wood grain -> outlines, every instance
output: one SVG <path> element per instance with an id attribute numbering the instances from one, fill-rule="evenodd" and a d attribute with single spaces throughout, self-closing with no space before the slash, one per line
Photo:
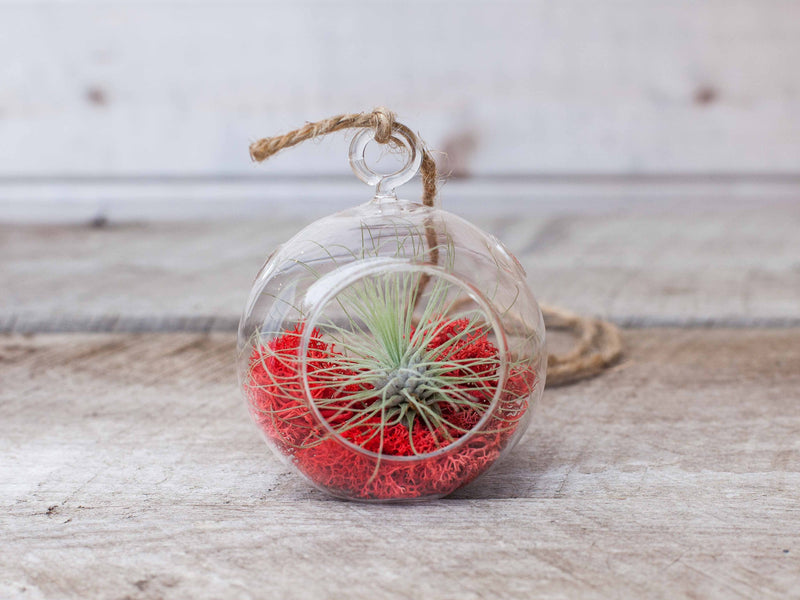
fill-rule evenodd
<path id="1" fill-rule="evenodd" d="M 506 461 L 478 482 L 447 500 L 408 506 L 379 506 L 344 503 L 322 497 L 270 456 L 247 417 L 233 379 L 233 341 L 229 334 L 141 334 L 5 335 L 0 340 L 0 595 L 4 598 L 494 598 L 800 598 L 800 328 L 778 330 L 639 330 L 626 332 L 630 360 L 602 378 L 571 387 L 547 391 L 527 436 Z"/>
<path id="2" fill-rule="evenodd" d="M 123 177 L 107 176 L 79 177 L 0 177 L 0 219 L 5 223 L 32 224 L 59 224 L 169 222 L 193 220 L 262 220 L 278 218 L 316 218 L 367 201 L 373 191 L 354 177 L 345 162 L 346 140 L 337 140 L 339 159 L 334 176 L 283 176 L 273 161 L 249 176 Z M 747 173 L 713 174 L 657 174 L 635 175 L 596 174 L 542 174 L 448 178 L 441 190 L 442 205 L 461 214 L 482 218 L 492 215 L 605 215 L 623 212 L 691 214 L 714 211 L 769 210 L 775 207 L 797 206 L 800 201 L 800 174 L 775 175 Z M 420 199 L 422 191 L 418 178 L 400 188 L 401 198 Z M 439 157 L 442 174 L 448 173 L 447 164 Z"/>
<path id="3" fill-rule="evenodd" d="M 530 212 L 477 219 L 478 225 L 498 235 L 527 268 L 529 285 L 540 300 L 612 319 L 624 325 L 726 325 L 735 326 L 794 325 L 800 321 L 800 204 L 742 210 L 641 212 L 627 214 L 537 215 Z M 268 220 L 204 223 L 125 224 L 102 226 L 0 226 L 0 331 L 189 331 L 234 330 L 255 273 L 272 250 L 311 220 L 277 215 Z"/>
<path id="4" fill-rule="evenodd" d="M 622 2 L 522 0 L 500 2 L 441 0 L 212 2 L 95 0 L 76 3 L 0 1 L 0 55 L 8 58 L 0 67 L 0 177 L 209 175 L 253 173 L 246 151 L 252 139 L 289 130 L 307 121 L 384 104 L 391 106 L 436 149 L 449 155 L 448 167 L 460 174 L 551 173 L 797 172 L 800 161 L 800 69 L 800 8 L 792 0 L 689 0 Z M 339 173 L 342 162 L 341 139 L 287 152 L 269 168 L 288 174 Z"/>

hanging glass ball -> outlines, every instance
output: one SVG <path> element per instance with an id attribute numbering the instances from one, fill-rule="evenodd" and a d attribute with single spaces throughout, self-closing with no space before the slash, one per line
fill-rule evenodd
<path id="1" fill-rule="evenodd" d="M 238 331 L 238 368 L 241 388 L 253 419 L 271 447 L 317 487 L 337 497 L 360 500 L 406 500 L 443 497 L 475 479 L 516 443 L 529 424 L 531 406 L 540 399 L 544 386 L 546 359 L 542 316 L 518 262 L 498 240 L 459 217 L 438 208 L 395 198 L 394 188 L 414 175 L 420 163 L 417 151 L 402 170 L 389 177 L 377 176 L 364 165 L 363 152 L 371 134 L 367 129 L 353 139 L 350 161 L 361 178 L 378 186 L 376 197 L 365 204 L 315 221 L 277 249 L 266 262 L 255 280 Z"/>

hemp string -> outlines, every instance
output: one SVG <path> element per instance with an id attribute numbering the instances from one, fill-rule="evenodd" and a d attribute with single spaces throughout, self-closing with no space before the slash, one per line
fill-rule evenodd
<path id="1" fill-rule="evenodd" d="M 559 307 L 542 304 L 541 308 L 546 327 L 552 330 L 566 330 L 578 339 L 572 349 L 562 354 L 548 354 L 546 386 L 564 385 L 597 375 L 615 363 L 622 355 L 622 339 L 618 328 L 607 321 L 580 316 Z M 346 129 L 369 128 L 374 130 L 374 141 L 400 149 L 406 146 L 394 133 L 402 135 L 413 142 L 412 152 L 419 150 L 422 155 L 420 170 L 423 187 L 422 201 L 425 206 L 433 207 L 437 191 L 437 168 L 433 157 L 417 135 L 405 125 L 396 121 L 394 113 L 382 107 L 367 113 L 343 114 L 307 124 L 302 127 L 278 136 L 260 139 L 250 145 L 250 157 L 257 162 L 262 162 L 283 149 L 294 146 L 308 140 Z M 431 251 L 431 262 L 438 263 L 438 250 L 433 229 L 426 226 L 428 245 Z M 427 282 L 427 277 L 419 283 L 421 289 Z"/>

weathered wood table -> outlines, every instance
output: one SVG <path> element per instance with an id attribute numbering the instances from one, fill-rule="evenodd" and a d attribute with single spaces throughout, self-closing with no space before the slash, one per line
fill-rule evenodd
<path id="1" fill-rule="evenodd" d="M 268 453 L 246 414 L 235 383 L 233 330 L 252 277 L 273 245 L 301 222 L 0 228 L 0 598 L 777 598 L 800 597 L 800 206 L 788 205 L 691 215 L 656 214 L 488 219 L 481 222 L 518 252 L 540 299 L 608 317 L 625 326 L 626 360 L 601 378 L 546 392 L 528 433 L 514 453 L 485 477 L 446 500 L 414 505 L 366 505 L 332 500 L 309 488 Z"/>

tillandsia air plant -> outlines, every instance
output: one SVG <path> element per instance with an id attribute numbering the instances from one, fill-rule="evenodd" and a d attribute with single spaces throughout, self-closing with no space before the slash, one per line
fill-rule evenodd
<path id="1" fill-rule="evenodd" d="M 319 487 L 337 496 L 367 500 L 395 500 L 443 496 L 472 480 L 493 463 L 525 424 L 531 394 L 538 386 L 536 364 L 524 350 L 536 345 L 538 332 L 521 327 L 522 336 L 509 348 L 509 336 L 502 323 L 514 312 L 521 291 L 511 294 L 502 315 L 496 313 L 497 288 L 481 292 L 455 275 L 460 250 L 442 223 L 436 237 L 438 244 L 425 246 L 428 230 L 417 227 L 418 220 L 383 214 L 378 225 L 361 219 L 357 244 L 321 244 L 306 236 L 300 255 L 309 259 L 289 258 L 284 265 L 303 274 L 272 292 L 264 290 L 258 297 L 270 299 L 271 310 L 250 336 L 243 385 L 253 417 L 274 447 Z M 287 299 L 287 288 L 296 293 L 298 284 L 306 289 L 300 306 Z M 432 255 L 442 264 L 435 267 L 427 265 Z"/>

